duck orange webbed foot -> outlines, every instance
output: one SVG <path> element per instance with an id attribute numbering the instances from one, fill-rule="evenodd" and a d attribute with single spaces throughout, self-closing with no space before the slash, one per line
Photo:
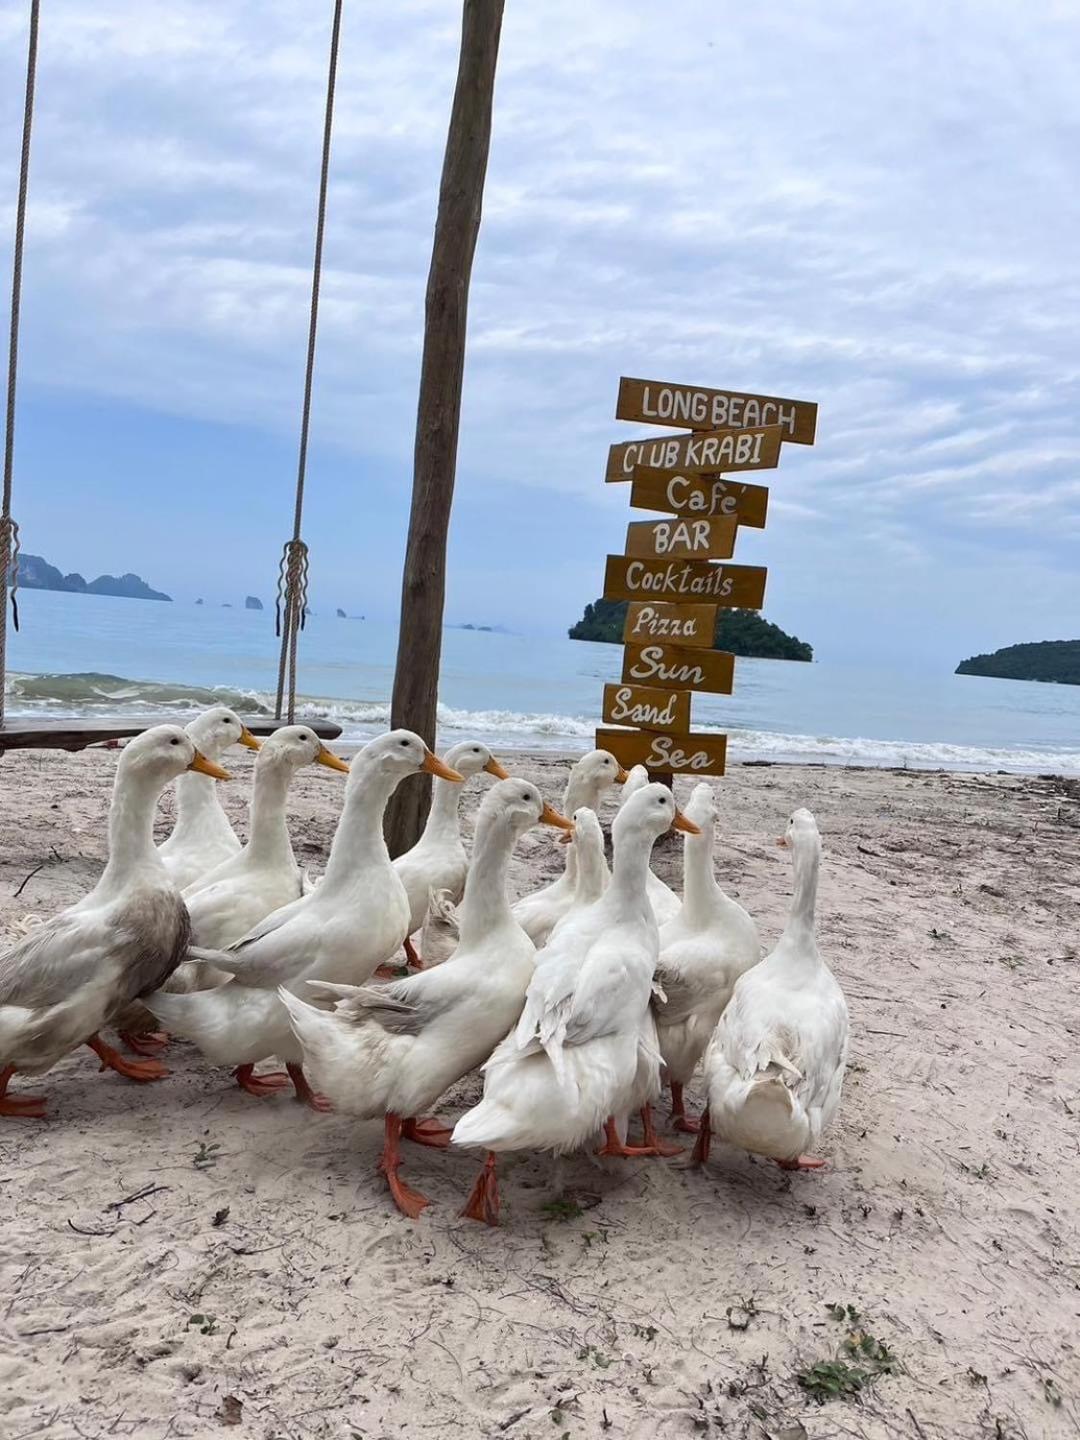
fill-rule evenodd
<path id="1" fill-rule="evenodd" d="M 635 1158 L 653 1156 L 656 1152 L 650 1147 L 638 1147 L 626 1145 L 619 1138 L 613 1117 L 609 1117 L 605 1124 L 605 1143 L 595 1152 L 597 1156 L 610 1156 L 622 1158 Z"/>
<path id="2" fill-rule="evenodd" d="M 154 1057 L 164 1049 L 169 1043 L 169 1036 L 166 1032 L 154 1031 L 139 1034 L 122 1030 L 117 1032 L 119 1038 L 126 1048 L 134 1053 L 145 1056 Z"/>
<path id="3" fill-rule="evenodd" d="M 402 1137 L 420 1145 L 436 1148 L 448 1148 L 453 1128 L 442 1125 L 435 1117 L 417 1118 L 403 1120 L 401 1132 Z"/>
<path id="4" fill-rule="evenodd" d="M 244 1064 L 235 1068 L 232 1073 L 239 1087 L 247 1093 L 257 1097 L 264 1097 L 275 1094 L 290 1086 L 289 1076 L 283 1072 L 271 1072 L 259 1075 L 254 1074 L 254 1064 Z"/>
<path id="5" fill-rule="evenodd" d="M 708 1160 L 711 1146 L 711 1129 L 709 1111 L 706 1107 L 700 1118 L 698 1136 L 689 1162 L 690 1166 L 701 1166 Z"/>
<path id="6" fill-rule="evenodd" d="M 647 1104 L 640 1111 L 643 1130 L 643 1139 L 647 1152 L 662 1158 L 672 1158 L 685 1152 L 682 1146 L 668 1144 L 660 1139 L 656 1132 L 652 1117 L 651 1106 Z"/>
<path id="7" fill-rule="evenodd" d="M 91 1048 L 101 1061 L 100 1070 L 112 1070 L 128 1079 L 141 1083 L 146 1083 L 162 1079 L 169 1074 L 168 1069 L 156 1059 L 130 1060 L 95 1034 L 85 1043 Z"/>
<path id="8" fill-rule="evenodd" d="M 293 1085 L 297 1101 L 320 1113 L 330 1113 L 334 1107 L 328 1097 L 314 1090 L 308 1082 L 301 1065 L 287 1062 L 286 1067 L 287 1074 Z"/>
<path id="9" fill-rule="evenodd" d="M 817 1170 L 825 1167 L 826 1162 L 819 1158 L 800 1154 L 797 1158 L 789 1160 L 775 1159 L 774 1163 L 784 1170 L 797 1171 L 806 1171 Z"/>
<path id="10" fill-rule="evenodd" d="M 414 1190 L 401 1180 L 398 1173 L 401 1162 L 399 1148 L 403 1122 L 399 1116 L 389 1112 L 385 1118 L 384 1146 L 378 1169 L 386 1178 L 390 1193 L 398 1210 L 408 1218 L 416 1220 L 430 1203 L 427 1197 Z"/>
<path id="11" fill-rule="evenodd" d="M 47 1101 L 44 1097 L 28 1095 L 11 1095 L 7 1093 L 7 1087 L 15 1071 L 13 1066 L 8 1066 L 0 1070 L 0 1115 L 15 1118 L 45 1118 Z"/>
<path id="12" fill-rule="evenodd" d="M 684 1093 L 683 1085 L 676 1081 L 671 1081 L 672 1108 L 669 1117 L 672 1122 L 672 1128 L 678 1132 L 694 1134 L 698 1133 L 700 1126 L 699 1120 L 695 1117 L 688 1115 L 685 1108 Z"/>
<path id="13" fill-rule="evenodd" d="M 470 1218 L 493 1227 L 498 1226 L 500 1205 L 496 1167 L 497 1157 L 493 1152 L 489 1152 L 487 1159 L 461 1212 L 461 1217 Z"/>
<path id="14" fill-rule="evenodd" d="M 422 970 L 426 968 L 423 960 L 412 943 L 411 938 L 407 937 L 403 943 L 406 959 L 409 966 L 416 970 Z"/>

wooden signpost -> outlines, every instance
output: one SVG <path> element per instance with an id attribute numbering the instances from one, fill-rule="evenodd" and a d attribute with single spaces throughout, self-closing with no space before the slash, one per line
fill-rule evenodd
<path id="1" fill-rule="evenodd" d="M 610 446 L 605 474 L 606 483 L 631 482 L 631 508 L 658 511 L 672 518 L 629 523 L 624 556 L 607 556 L 603 598 L 629 601 L 623 636 L 625 648 L 621 683 L 605 685 L 602 712 L 604 727 L 596 731 L 596 747 L 609 750 L 625 768 L 642 763 L 653 775 L 692 774 L 713 777 L 725 773 L 727 736 L 690 730 L 692 692 L 732 693 L 735 657 L 713 648 L 718 610 L 724 606 L 760 610 L 765 600 L 766 568 L 725 563 L 733 554 L 739 525 L 765 528 L 769 493 L 766 487 L 726 479 L 725 472 L 776 468 L 783 443 L 814 444 L 817 404 L 748 393 L 625 378 L 620 381 L 616 418 L 685 428 L 689 433 L 627 441 Z"/>

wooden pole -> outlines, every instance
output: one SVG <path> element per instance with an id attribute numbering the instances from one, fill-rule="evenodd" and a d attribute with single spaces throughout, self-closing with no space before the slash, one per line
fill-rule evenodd
<path id="1" fill-rule="evenodd" d="M 403 578 L 399 637 L 391 713 L 392 726 L 412 729 L 434 746 L 445 591 L 446 549 L 455 478 L 471 272 L 479 229 L 491 132 L 493 93 L 504 0 L 464 0 L 459 66 L 446 145 L 426 297 L 425 330 L 415 439 L 413 492 Z M 418 840 L 430 805 L 430 782 L 414 778 L 398 789 L 387 812 L 386 835 L 392 856 L 402 853 Z"/>

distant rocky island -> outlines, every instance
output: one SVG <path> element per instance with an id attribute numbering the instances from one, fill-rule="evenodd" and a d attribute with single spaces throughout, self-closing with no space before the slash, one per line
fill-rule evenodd
<path id="1" fill-rule="evenodd" d="M 245 607 L 247 610 L 262 611 L 264 607 L 262 601 L 257 597 L 249 595 L 245 599 Z"/>
<path id="2" fill-rule="evenodd" d="M 813 660 L 813 650 L 810 644 L 788 634 L 753 611 L 721 608 L 718 613 L 714 639 L 714 648 L 745 657 L 785 659 L 808 662 Z M 569 638 L 622 644 L 628 602 L 600 599 L 586 606 L 583 618 L 568 630 Z"/>
<path id="3" fill-rule="evenodd" d="M 1080 685 L 1080 639 L 1021 643 L 1001 648 L 992 653 L 973 656 L 957 665 L 956 674 Z"/>
<path id="4" fill-rule="evenodd" d="M 78 571 L 65 575 L 56 567 L 47 562 L 43 557 L 23 552 L 18 557 L 17 581 L 20 588 L 103 595 L 171 602 L 172 596 L 152 589 L 138 575 L 129 572 L 121 576 L 101 575 L 88 583 Z"/>

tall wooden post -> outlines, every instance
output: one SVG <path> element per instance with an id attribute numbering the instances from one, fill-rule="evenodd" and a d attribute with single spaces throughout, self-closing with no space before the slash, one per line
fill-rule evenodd
<path id="1" fill-rule="evenodd" d="M 413 492 L 403 579 L 399 637 L 391 715 L 392 726 L 416 730 L 430 745 L 434 744 L 445 591 L 446 549 L 455 478 L 471 271 L 479 229 L 491 131 L 493 93 L 504 0 L 464 0 L 459 66 L 446 146 L 426 296 L 425 331 L 415 440 Z M 430 782 L 414 778 L 397 790 L 387 814 L 387 840 L 393 856 L 411 847 L 420 835 L 430 803 Z"/>

